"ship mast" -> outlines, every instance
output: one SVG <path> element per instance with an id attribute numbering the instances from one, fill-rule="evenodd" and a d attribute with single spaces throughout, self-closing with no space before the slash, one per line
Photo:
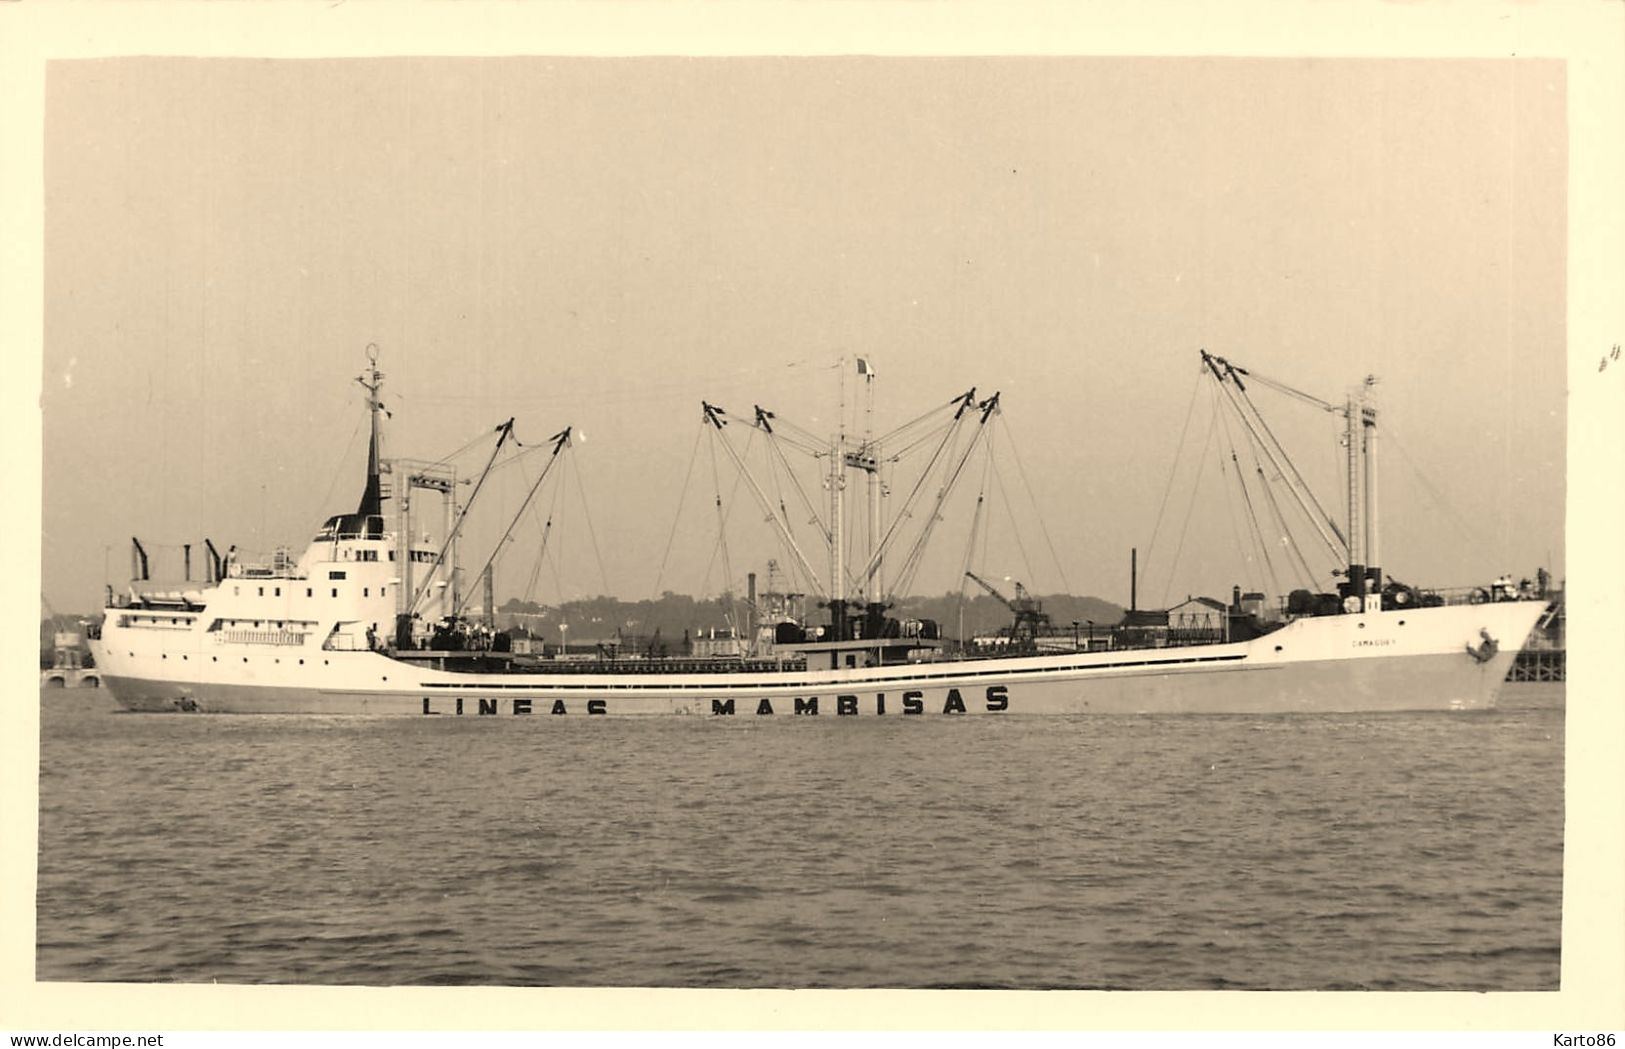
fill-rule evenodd
<path id="1" fill-rule="evenodd" d="M 1347 473 L 1349 527 L 1349 561 L 1348 570 L 1350 611 L 1380 611 L 1382 585 L 1378 539 L 1376 442 L 1376 411 L 1367 403 L 1376 378 L 1368 375 L 1358 391 L 1348 395 L 1343 412 L 1346 421 Z"/>
<path id="2" fill-rule="evenodd" d="M 356 382 L 367 391 L 370 426 L 367 478 L 361 502 L 357 512 L 361 533 L 368 536 L 381 534 L 382 494 L 380 461 L 381 451 L 381 420 L 385 410 L 379 394 L 384 376 L 376 367 L 379 349 L 376 343 L 369 343 L 366 349 L 368 368 L 366 375 L 355 378 Z"/>
<path id="3" fill-rule="evenodd" d="M 973 389 L 880 437 L 873 436 L 871 418 L 865 418 L 863 441 L 849 441 L 845 431 L 845 362 L 841 366 L 841 410 L 836 432 L 825 439 L 782 420 L 759 405 L 755 407 L 754 428 L 766 435 L 779 461 L 785 461 L 778 445 L 785 444 L 820 463 L 831 519 L 826 527 L 808 494 L 795 486 L 830 552 L 827 588 L 796 544 L 782 499 L 775 506 L 725 435 L 726 413 L 718 406 L 702 401 L 704 418 L 813 591 L 831 612 L 831 633 L 835 639 L 848 640 L 852 598 L 864 598 L 865 634 L 878 636 L 885 606 L 885 584 L 880 569 L 916 502 L 927 490 L 927 481 L 944 465 L 947 471 L 932 508 L 896 574 L 899 581 L 910 577 L 947 497 L 979 441 L 973 438 L 953 462 L 949 458 L 957 436 L 977 409 L 978 436 L 986 432 L 985 424 L 998 407 L 998 394 L 978 403 Z M 917 429 L 928 420 L 939 420 L 940 435 L 923 471 L 899 512 L 885 525 L 880 505 L 888 493 L 881 475 L 881 447 L 904 447 L 887 458 L 890 463 L 939 437 Z M 866 564 L 850 573 L 845 543 L 846 473 L 851 468 L 867 474 L 869 552 Z M 860 357 L 857 373 L 864 378 L 871 412 L 873 368 Z"/>
<path id="4" fill-rule="evenodd" d="M 864 428 L 862 444 L 848 452 L 845 434 L 845 363 L 840 364 L 840 396 L 839 425 L 831 455 L 832 529 L 831 535 L 832 569 L 831 606 L 839 639 L 845 640 L 846 592 L 844 533 L 844 495 L 847 469 L 861 470 L 866 474 L 867 550 L 870 561 L 859 584 L 868 620 L 878 620 L 883 602 L 883 580 L 881 572 L 881 489 L 879 445 L 873 436 L 874 370 L 867 358 L 859 357 L 856 361 L 857 374 L 862 378 L 864 397 Z"/>
<path id="5" fill-rule="evenodd" d="M 868 579 L 866 603 L 872 606 L 883 602 L 883 583 L 880 556 L 881 506 L 882 487 L 879 471 L 880 454 L 873 435 L 874 369 L 865 358 L 858 358 L 858 370 L 864 380 L 865 398 L 864 443 L 858 454 L 849 457 L 849 464 L 866 471 L 867 497 L 868 554 L 874 561 L 874 568 Z"/>
<path id="6" fill-rule="evenodd" d="M 1277 471 L 1307 517 L 1335 555 L 1342 553 L 1348 577 L 1343 606 L 1347 612 L 1379 611 L 1382 607 L 1377 486 L 1377 460 L 1376 409 L 1369 404 L 1377 378 L 1369 374 L 1358 389 L 1349 393 L 1341 407 L 1202 351 L 1201 358 L 1225 393 L 1234 412 Z M 1242 383 L 1242 375 L 1345 419 L 1343 442 L 1346 455 L 1347 539 L 1337 532 L 1336 523 L 1326 515 L 1263 421 Z M 1342 542 L 1341 552 L 1332 540 L 1332 533 Z"/>
<path id="7" fill-rule="evenodd" d="M 845 581 L 844 534 L 844 499 L 846 462 L 845 441 L 845 392 L 844 359 L 838 364 L 839 381 L 839 405 L 837 413 L 837 431 L 832 441 L 829 483 L 831 494 L 830 566 L 831 578 L 829 607 L 831 612 L 831 629 L 836 641 L 847 641 L 847 611 Z"/>
<path id="8" fill-rule="evenodd" d="M 1363 504 L 1361 419 L 1355 395 L 1351 393 L 1347 398 L 1344 410 L 1346 429 L 1344 440 L 1347 458 L 1346 480 L 1348 520 L 1349 524 L 1348 557 L 1349 611 L 1365 611 L 1366 569 L 1364 525 L 1366 521 Z"/>
<path id="9" fill-rule="evenodd" d="M 1377 447 L 1376 410 L 1367 403 L 1376 380 L 1375 376 L 1368 375 L 1361 387 L 1359 410 L 1365 489 L 1364 509 L 1365 551 L 1371 584 L 1364 596 L 1363 608 L 1368 611 L 1380 611 L 1382 607 L 1382 589 L 1381 560 L 1379 548 L 1379 522 L 1377 488 Z"/>

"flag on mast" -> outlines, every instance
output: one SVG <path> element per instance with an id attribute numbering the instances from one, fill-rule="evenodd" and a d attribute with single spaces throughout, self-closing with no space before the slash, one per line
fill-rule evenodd
<path id="1" fill-rule="evenodd" d="M 870 377 L 872 379 L 875 373 L 871 366 L 865 358 L 860 357 L 856 359 L 857 365 L 857 371 L 859 375 Z"/>

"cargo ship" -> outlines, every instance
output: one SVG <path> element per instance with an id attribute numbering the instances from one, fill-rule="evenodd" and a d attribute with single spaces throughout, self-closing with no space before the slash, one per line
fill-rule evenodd
<path id="1" fill-rule="evenodd" d="M 201 581 L 154 585 L 139 541 L 133 541 L 131 584 L 113 592 L 89 641 L 104 684 L 121 707 L 136 712 L 395 715 L 457 717 L 682 715 L 707 718 L 1309 713 L 1483 709 L 1492 706 L 1517 654 L 1548 605 L 1541 595 L 1484 588 L 1425 592 L 1383 577 L 1376 531 L 1376 414 L 1361 394 L 1327 407 L 1346 419 L 1349 490 L 1347 533 L 1331 522 L 1325 537 L 1348 557 L 1338 593 L 1295 592 L 1268 613 L 1256 602 L 1218 603 L 1218 628 L 1197 639 L 1148 628 L 1144 617 L 1093 633 L 1088 643 L 1012 645 L 994 656 L 951 650 L 933 625 L 892 619 L 881 596 L 878 516 L 870 517 L 873 558 L 855 574 L 841 564 L 842 478 L 831 484 L 830 584 L 820 596 L 827 623 L 780 623 L 763 644 L 734 658 L 647 658 L 575 661 L 510 650 L 500 632 L 470 629 L 453 562 L 463 518 L 451 469 L 431 462 L 380 459 L 382 378 L 373 347 L 363 376 L 371 428 L 366 477 L 357 509 L 329 517 L 297 556 L 281 551 L 266 564 L 251 564 L 208 543 Z M 878 456 L 873 441 L 845 445 L 843 436 L 827 449 L 831 471 L 855 470 L 868 477 L 874 504 Z M 1204 351 L 1202 361 L 1245 421 L 1253 417 L 1241 368 Z M 973 391 L 949 403 L 956 421 L 983 422 L 998 409 L 998 394 L 978 402 Z M 414 528 L 424 494 L 442 499 L 444 536 L 435 543 Z M 730 421 L 723 409 L 702 403 L 705 422 L 719 431 Z M 777 511 L 769 515 L 798 560 L 802 555 Z M 751 426 L 772 433 L 775 416 L 758 408 Z M 1255 438 L 1273 463 L 1278 451 L 1261 427 Z M 570 440 L 568 427 L 551 440 L 555 459 Z M 511 419 L 495 431 L 498 449 L 512 433 Z"/>

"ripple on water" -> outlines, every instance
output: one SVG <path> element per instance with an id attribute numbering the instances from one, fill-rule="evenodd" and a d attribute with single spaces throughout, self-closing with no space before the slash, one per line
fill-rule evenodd
<path id="1" fill-rule="evenodd" d="M 1483 717 L 1067 718 L 824 724 L 535 719 L 491 725 L 409 719 L 187 718 L 62 709 L 43 705 L 37 963 L 39 979 L 266 983 L 1178 989 L 1555 989 L 1560 957 L 1563 711 L 1538 708 Z"/>

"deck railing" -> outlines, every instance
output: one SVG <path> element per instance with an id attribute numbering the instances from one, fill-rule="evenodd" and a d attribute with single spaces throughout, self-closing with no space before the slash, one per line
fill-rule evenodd
<path id="1" fill-rule="evenodd" d="M 236 630 L 226 629 L 216 633 L 217 643 L 226 643 L 283 646 L 298 646 L 304 644 L 309 633 L 283 630 Z"/>

